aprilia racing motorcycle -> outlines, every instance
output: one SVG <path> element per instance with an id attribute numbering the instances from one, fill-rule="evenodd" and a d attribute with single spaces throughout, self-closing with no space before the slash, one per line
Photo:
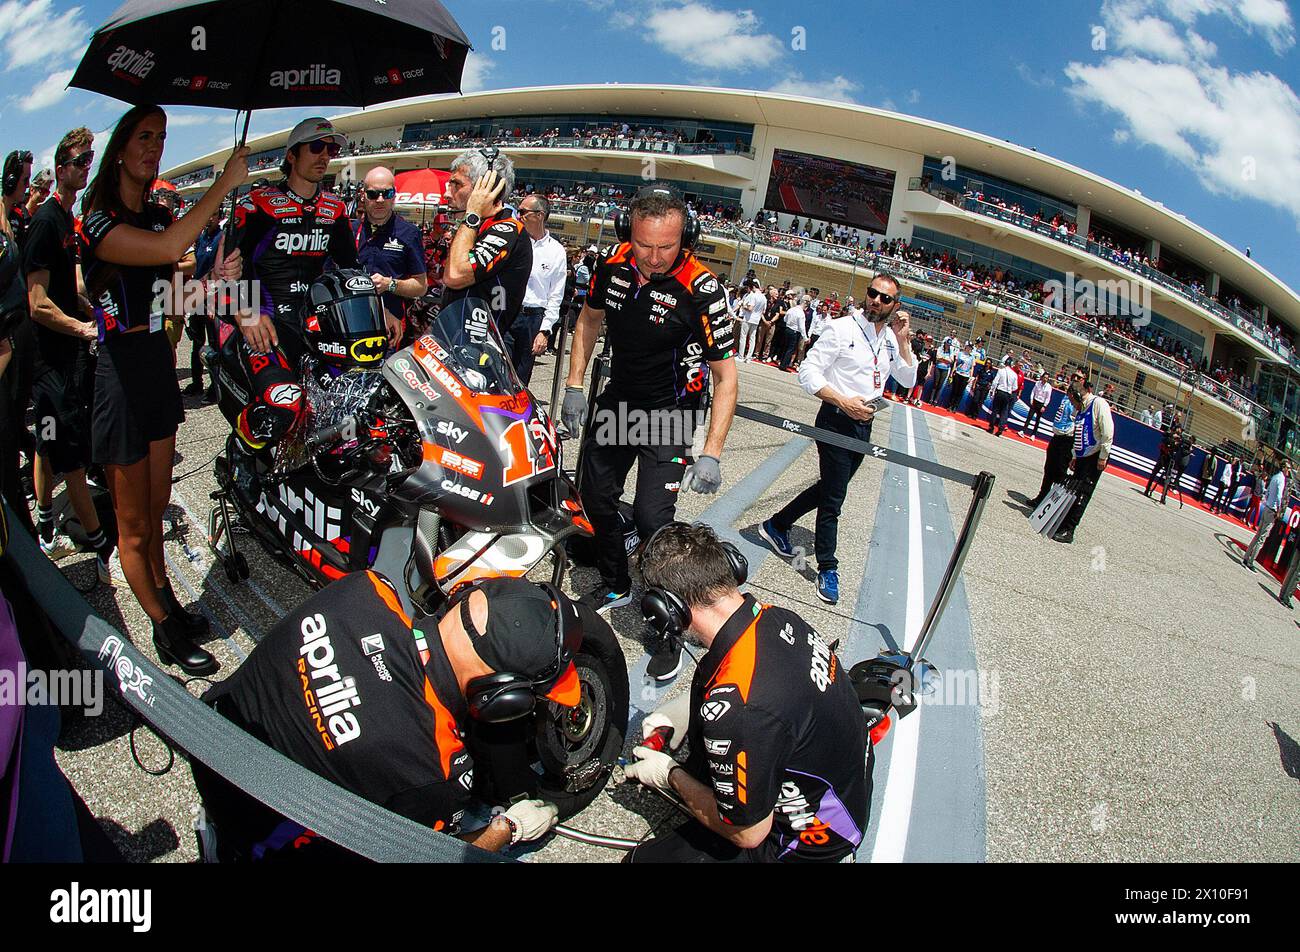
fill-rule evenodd
<path id="1" fill-rule="evenodd" d="M 232 582 L 249 578 L 249 567 L 230 530 L 233 523 L 254 533 L 268 551 L 318 588 L 352 571 L 373 569 L 393 582 L 408 614 L 435 613 L 458 585 L 492 576 L 523 576 L 551 557 L 550 583 L 559 586 L 566 564 L 564 540 L 592 533 L 573 483 L 563 472 L 554 424 L 515 376 L 486 303 L 470 298 L 444 307 L 415 343 L 387 357 L 382 307 L 368 276 L 359 271 L 333 271 L 311 285 L 302 314 L 307 346 L 301 377 L 306 414 L 273 449 L 251 451 L 233 432 L 253 386 L 238 357 L 238 330 L 227 326 L 220 350 L 211 356 L 221 410 L 233 427 L 223 456 L 218 456 L 208 539 Z M 628 718 L 629 684 L 624 656 L 608 624 L 581 604 L 585 638 L 575 662 L 581 685 L 581 701 L 573 708 L 541 702 L 528 724 L 475 728 L 476 793 L 489 802 L 503 802 L 526 792 L 556 802 L 563 818 L 582 808 L 599 793 L 619 755 Z"/>

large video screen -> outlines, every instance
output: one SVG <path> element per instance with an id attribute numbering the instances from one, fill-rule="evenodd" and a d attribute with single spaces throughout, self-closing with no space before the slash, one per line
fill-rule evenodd
<path id="1" fill-rule="evenodd" d="M 860 228 L 882 234 L 887 230 L 895 179 L 895 171 L 850 162 L 777 149 L 774 153 L 765 206 L 769 209 Z"/>

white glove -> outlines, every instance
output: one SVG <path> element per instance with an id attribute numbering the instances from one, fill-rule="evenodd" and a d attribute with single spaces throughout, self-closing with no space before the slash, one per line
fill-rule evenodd
<path id="1" fill-rule="evenodd" d="M 720 488 L 722 481 L 719 458 L 708 455 L 701 455 L 694 463 L 686 469 L 680 483 L 681 492 L 696 492 L 702 494 L 714 494 Z"/>
<path id="2" fill-rule="evenodd" d="M 670 754 L 641 746 L 637 746 L 631 751 L 638 762 L 626 766 L 624 773 L 625 779 L 638 781 L 644 785 L 669 793 L 674 793 L 669 780 L 670 771 L 678 765 Z"/>
<path id="3" fill-rule="evenodd" d="M 664 726 L 673 728 L 669 743 L 671 749 L 676 750 L 683 742 L 690 718 L 690 691 L 681 692 L 645 718 L 642 723 L 642 739 L 648 738 L 655 729 Z"/>
<path id="4" fill-rule="evenodd" d="M 512 805 L 504 814 L 511 823 L 513 830 L 518 831 L 511 837 L 511 845 L 520 842 L 531 842 L 541 837 L 551 830 L 558 822 L 558 810 L 556 806 L 538 799 L 520 801 Z"/>

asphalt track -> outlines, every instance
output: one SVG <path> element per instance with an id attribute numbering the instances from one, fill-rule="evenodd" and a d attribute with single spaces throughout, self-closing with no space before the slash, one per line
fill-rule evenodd
<path id="1" fill-rule="evenodd" d="M 1127 480 L 1105 475 L 1072 547 L 1030 534 L 1021 502 L 1038 489 L 1043 449 L 931 413 L 887 403 L 874 426 L 875 442 L 972 473 L 987 469 L 998 478 L 962 577 L 927 655 L 941 675 L 915 713 L 898 724 L 877 751 L 872 815 L 860 861 L 1295 860 L 1300 854 L 1300 665 L 1296 616 L 1277 604 L 1273 580 L 1241 570 L 1232 542 L 1250 538 L 1241 524 L 1196 510 L 1154 506 Z M 756 534 L 760 522 L 816 478 L 816 453 L 808 439 L 737 418 L 723 457 L 724 491 L 715 497 L 682 496 L 679 517 L 707 521 L 746 550 L 755 596 L 799 612 L 838 648 L 844 664 L 912 643 L 944 571 L 971 489 L 893 464 L 867 460 L 854 481 L 840 524 L 841 602 L 832 608 L 815 599 L 812 570 L 771 554 Z M 168 516 L 167 555 L 178 590 L 197 601 L 215 625 L 209 647 L 222 663 L 221 678 L 234 669 L 270 625 L 309 594 L 308 587 L 241 536 L 253 573 L 252 583 L 230 584 L 204 544 L 213 458 L 226 431 L 215 407 L 191 406 L 178 443 L 177 483 Z M 196 798 L 184 763 L 158 777 L 136 768 L 129 751 L 130 716 L 111 703 L 102 716 L 66 722 L 55 757 L 114 840 L 132 860 L 193 861 L 191 824 Z M 667 805 L 634 785 L 608 789 L 571 824 L 599 834 L 637 839 L 677 821 Z M 631 606 L 611 613 L 630 670 L 634 722 L 689 683 L 691 664 L 665 689 L 646 680 L 640 616 Z M 810 422 L 817 407 L 791 377 L 763 364 L 740 367 L 743 404 Z M 144 618 L 125 586 L 90 592 L 91 604 L 152 656 Z M 619 852 L 555 837 L 526 852 L 529 861 L 616 861 Z M 161 742 L 137 730 L 140 758 L 152 769 L 167 761 Z M 73 555 L 61 566 L 83 588 L 94 580 L 93 560 Z M 812 553 L 811 514 L 791 532 L 794 544 Z M 576 570 L 565 586 L 578 595 L 596 582 L 590 571 Z M 538 391 L 549 391 L 550 359 L 537 368 Z"/>

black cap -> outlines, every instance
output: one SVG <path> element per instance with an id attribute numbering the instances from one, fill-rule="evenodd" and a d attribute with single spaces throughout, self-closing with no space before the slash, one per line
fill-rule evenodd
<path id="1" fill-rule="evenodd" d="M 571 666 L 568 662 L 581 642 L 581 626 L 574 608 L 565 595 L 557 593 L 558 603 L 547 589 L 518 578 L 495 578 L 478 583 L 474 588 L 487 596 L 488 614 L 486 632 L 477 631 L 470 620 L 467 597 L 462 601 L 461 620 L 479 657 L 496 672 L 509 672 L 537 681 L 555 682 Z M 560 664 L 560 649 L 557 643 L 557 624 L 564 635 L 565 664 Z"/>

